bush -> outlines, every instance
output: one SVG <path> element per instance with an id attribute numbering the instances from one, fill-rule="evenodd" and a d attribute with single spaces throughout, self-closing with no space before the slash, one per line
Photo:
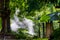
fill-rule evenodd
<path id="1" fill-rule="evenodd" d="M 24 39 L 28 40 L 29 38 L 29 40 L 33 38 L 30 36 L 33 36 L 25 32 L 28 30 L 24 29 L 19 29 L 18 32 L 19 33 L 13 32 L 14 35 L 16 35 L 16 39 Z"/>
<path id="2" fill-rule="evenodd" d="M 54 31 L 51 35 L 50 38 L 50 40 L 60 40 L 60 28 L 59 28 L 55 30 Z"/>

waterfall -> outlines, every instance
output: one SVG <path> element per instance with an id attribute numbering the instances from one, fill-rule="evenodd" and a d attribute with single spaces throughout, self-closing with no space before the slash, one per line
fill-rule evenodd
<path id="1" fill-rule="evenodd" d="M 24 18 L 23 22 L 28 28 L 28 33 L 32 35 L 34 35 L 34 29 L 33 28 L 34 24 L 32 20 L 25 18 Z"/>
<path id="2" fill-rule="evenodd" d="M 32 20 L 25 18 L 24 17 L 22 21 L 19 21 L 19 18 L 17 16 L 20 11 L 18 11 L 20 10 L 16 8 L 15 14 L 14 15 L 14 19 L 12 20 L 11 18 L 11 30 L 15 32 L 18 32 L 16 31 L 20 28 L 26 28 L 27 26 L 28 32 L 29 34 L 34 35 L 34 27 L 33 29 L 34 24 Z"/>

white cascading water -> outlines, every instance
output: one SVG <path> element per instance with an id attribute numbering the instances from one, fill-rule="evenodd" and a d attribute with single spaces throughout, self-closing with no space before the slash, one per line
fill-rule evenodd
<path id="1" fill-rule="evenodd" d="M 33 28 L 34 24 L 32 20 L 25 18 L 24 18 L 23 22 L 28 28 L 28 30 L 29 34 L 34 35 L 34 29 Z"/>
<path id="2" fill-rule="evenodd" d="M 28 30 L 28 33 L 32 35 L 34 35 L 34 27 L 33 29 L 34 24 L 32 20 L 25 18 L 23 18 L 22 22 L 18 20 L 20 19 L 17 17 L 17 16 L 20 11 L 20 10 L 16 8 L 16 11 L 14 15 L 14 20 L 11 19 L 11 30 L 15 32 L 18 32 L 16 31 L 20 28 L 26 28 L 27 26 Z"/>

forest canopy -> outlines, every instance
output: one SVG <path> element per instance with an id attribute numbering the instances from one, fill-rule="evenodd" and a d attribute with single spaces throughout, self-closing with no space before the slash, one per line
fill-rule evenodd
<path id="1" fill-rule="evenodd" d="M 56 12 L 56 10 L 55 6 L 59 6 L 60 4 L 60 0 L 10 0 L 10 5 L 9 6 L 11 10 L 11 16 L 12 18 L 16 8 L 19 8 L 20 9 L 20 13 L 19 13 L 18 17 L 25 16 L 23 17 L 28 17 L 29 15 L 29 18 L 34 17 L 35 17 L 35 18 L 39 16 L 41 19 L 38 20 L 45 21 L 46 21 L 50 19 L 50 17 L 45 15 L 50 14 L 53 12 Z"/>

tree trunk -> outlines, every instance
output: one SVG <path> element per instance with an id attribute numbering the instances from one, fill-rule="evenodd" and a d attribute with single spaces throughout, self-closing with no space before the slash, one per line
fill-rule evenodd
<path id="1" fill-rule="evenodd" d="M 1 9 L 0 7 L 1 11 L 2 22 L 2 28 L 1 32 L 4 33 L 11 31 L 10 30 L 10 13 L 9 4 L 9 0 L 0 0 L 1 4 L 0 2 L 1 6 L 0 4 Z"/>
<path id="2" fill-rule="evenodd" d="M 2 28 L 1 32 L 4 33 L 8 30 L 6 30 L 7 28 L 7 24 L 6 26 L 7 23 L 6 18 L 2 17 Z"/>
<path id="3" fill-rule="evenodd" d="M 60 27 L 60 20 L 58 21 L 59 25 L 59 29 Z"/>
<path id="4" fill-rule="evenodd" d="M 10 23 L 10 17 L 8 17 L 7 20 L 7 32 L 10 33 L 11 32 Z"/>
<path id="5" fill-rule="evenodd" d="M 39 35 L 38 35 L 40 39 L 40 23 L 38 23 L 38 27 L 39 27 L 38 31 Z"/>
<path id="6" fill-rule="evenodd" d="M 42 23 L 43 25 L 43 39 L 45 36 L 45 30 L 44 23 Z"/>
<path id="7" fill-rule="evenodd" d="M 53 25 L 52 22 L 52 21 L 48 22 L 46 24 L 46 36 L 48 39 L 53 31 L 53 27 L 51 26 Z"/>

